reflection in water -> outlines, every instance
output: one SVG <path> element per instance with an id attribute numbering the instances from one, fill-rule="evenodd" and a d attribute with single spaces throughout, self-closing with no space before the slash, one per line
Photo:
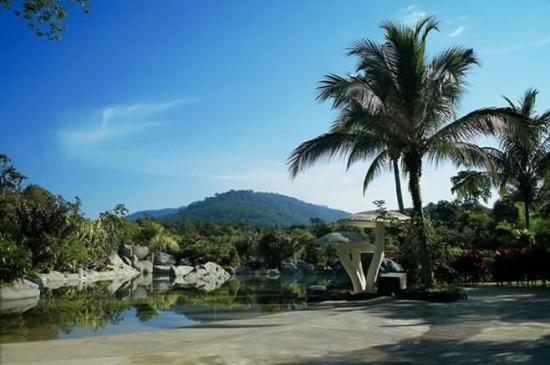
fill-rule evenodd
<path id="1" fill-rule="evenodd" d="M 0 314 L 0 342 L 13 342 L 32 341 L 140 331 L 153 329 L 185 327 L 213 321 L 247 318 L 267 313 L 303 309 L 307 308 L 306 299 L 307 286 L 312 284 L 331 285 L 342 284 L 342 277 L 306 275 L 307 276 L 283 276 L 276 279 L 256 276 L 231 280 L 215 291 L 206 293 L 197 290 L 180 288 L 165 278 L 140 277 L 125 284 L 101 283 L 88 287 L 65 287 L 53 290 L 45 290 L 36 306 L 24 313 Z"/>

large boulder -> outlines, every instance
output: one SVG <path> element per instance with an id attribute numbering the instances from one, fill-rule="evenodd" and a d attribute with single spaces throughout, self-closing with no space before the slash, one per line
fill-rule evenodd
<path id="1" fill-rule="evenodd" d="M 44 287 L 55 289 L 60 287 L 64 285 L 65 284 L 67 280 L 65 276 L 65 275 L 60 272 L 56 271 L 52 271 L 48 273 L 41 273 L 40 272 L 39 277 Z"/>
<path id="2" fill-rule="evenodd" d="M 129 245 L 124 244 L 119 246 L 118 253 L 121 257 L 125 257 L 130 258 L 133 256 L 133 247 Z"/>
<path id="3" fill-rule="evenodd" d="M 193 266 L 184 265 L 181 265 L 177 266 L 171 266 L 171 268 L 170 275 L 177 278 L 186 276 L 188 274 L 194 270 Z"/>
<path id="4" fill-rule="evenodd" d="M 232 276 L 220 266 L 217 264 L 212 262 L 208 262 L 202 265 L 195 266 L 193 270 L 180 278 L 176 278 L 175 284 L 185 287 L 192 287 L 200 289 L 207 292 L 217 289 Z"/>
<path id="5" fill-rule="evenodd" d="M 139 246 L 137 245 L 132 247 L 133 249 L 133 253 L 138 259 L 139 260 L 145 260 L 148 255 L 149 255 L 150 251 L 148 247 L 146 246 Z"/>
<path id="6" fill-rule="evenodd" d="M 38 303 L 40 296 L 40 292 L 39 285 L 28 280 L 18 280 L 9 286 L 0 287 L 0 312 L 23 312 L 33 307 Z"/>
<path id="7" fill-rule="evenodd" d="M 176 259 L 171 255 L 166 253 L 160 252 L 154 254 L 154 259 L 153 261 L 154 265 L 175 265 L 176 263 Z"/>
<path id="8" fill-rule="evenodd" d="M 134 263 L 133 267 L 137 269 L 142 274 L 148 275 L 153 273 L 153 264 L 151 261 L 145 260 L 141 260 Z"/>

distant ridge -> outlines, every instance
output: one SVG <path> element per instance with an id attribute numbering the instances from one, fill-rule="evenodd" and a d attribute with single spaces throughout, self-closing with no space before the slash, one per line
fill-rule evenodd
<path id="1" fill-rule="evenodd" d="M 144 218 L 148 217 L 156 219 L 161 219 L 167 216 L 171 215 L 176 214 L 181 210 L 185 209 L 187 207 L 183 206 L 179 208 L 168 208 L 153 210 L 147 210 L 139 211 L 132 213 L 127 216 L 128 219 L 133 221 Z"/>
<path id="2" fill-rule="evenodd" d="M 305 202 L 295 198 L 276 193 L 256 192 L 249 190 L 230 190 L 191 204 L 185 208 L 178 209 L 136 212 L 130 215 L 128 219 L 137 219 L 145 216 L 147 212 L 153 218 L 161 220 L 177 221 L 184 220 L 202 222 L 225 223 L 236 223 L 241 222 L 260 227 L 269 227 L 273 226 L 286 227 L 297 225 L 307 225 L 311 223 L 311 218 L 319 218 L 328 222 L 332 222 L 342 218 L 348 214 L 347 212 Z"/>

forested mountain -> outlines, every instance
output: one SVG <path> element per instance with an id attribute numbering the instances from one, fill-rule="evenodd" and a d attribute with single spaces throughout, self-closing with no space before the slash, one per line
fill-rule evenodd
<path id="1" fill-rule="evenodd" d="M 242 222 L 259 227 L 268 227 L 272 226 L 285 227 L 296 225 L 309 224 L 311 218 L 319 218 L 325 221 L 336 221 L 349 213 L 323 206 L 307 203 L 298 199 L 275 193 L 256 192 L 248 190 L 232 190 L 225 193 L 217 194 L 212 197 L 208 197 L 203 200 L 190 204 L 187 208 L 174 212 L 154 217 L 163 220 L 187 220 L 191 221 L 225 223 L 230 222 Z M 136 212 L 129 217 L 134 219 L 143 212 Z"/>
<path id="2" fill-rule="evenodd" d="M 181 210 L 183 210 L 187 207 L 183 206 L 179 208 L 168 208 L 153 210 L 148 210 L 138 211 L 130 214 L 126 217 L 133 221 L 143 218 L 148 217 L 156 219 L 161 219 L 167 216 L 172 215 L 177 213 Z"/>

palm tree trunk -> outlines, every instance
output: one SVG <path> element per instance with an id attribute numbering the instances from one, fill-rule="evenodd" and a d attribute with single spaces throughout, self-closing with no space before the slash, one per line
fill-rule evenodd
<path id="1" fill-rule="evenodd" d="M 415 225 L 419 249 L 421 268 L 421 282 L 425 287 L 429 288 L 433 286 L 434 282 L 433 268 L 432 261 L 428 245 L 428 239 L 424 220 L 420 184 L 420 179 L 422 171 L 422 163 L 421 158 L 413 158 L 408 165 L 409 177 L 409 190 L 411 195 L 413 206 L 413 224 Z"/>
<path id="2" fill-rule="evenodd" d="M 402 192 L 400 177 L 400 173 L 399 168 L 398 159 L 392 159 L 395 182 L 396 192 L 399 210 L 400 213 L 404 214 L 404 206 Z"/>

